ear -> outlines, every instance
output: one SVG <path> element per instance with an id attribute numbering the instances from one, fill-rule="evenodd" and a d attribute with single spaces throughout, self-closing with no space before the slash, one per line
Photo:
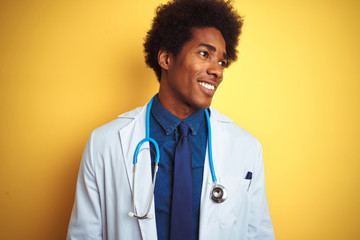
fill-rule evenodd
<path id="1" fill-rule="evenodd" d="M 169 68 L 169 66 L 171 62 L 171 53 L 168 51 L 164 49 L 160 49 L 158 52 L 158 58 L 157 56 L 158 62 L 158 63 L 160 66 L 162 68 L 166 70 L 170 69 Z"/>

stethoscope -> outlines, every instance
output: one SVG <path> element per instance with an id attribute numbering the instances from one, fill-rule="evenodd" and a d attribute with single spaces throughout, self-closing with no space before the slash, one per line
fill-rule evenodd
<path id="1" fill-rule="evenodd" d="M 128 214 L 131 217 L 135 217 L 138 219 L 149 219 L 153 218 L 153 214 L 149 214 L 152 202 L 154 195 L 154 191 L 157 171 L 160 158 L 160 153 L 158 143 L 154 139 L 150 137 L 150 112 L 153 101 L 155 96 L 154 96 L 149 103 L 147 108 L 146 117 L 146 135 L 144 139 L 139 142 L 137 146 L 134 154 L 133 165 L 133 178 L 132 185 L 133 183 L 132 199 L 133 211 Z M 155 149 L 155 164 L 153 176 L 151 193 L 148 204 L 147 210 L 145 214 L 141 216 L 137 212 L 135 204 L 135 176 L 137 160 L 138 155 L 141 147 L 145 142 L 150 142 L 154 145 Z M 212 151 L 211 127 L 210 123 L 210 119 L 208 109 L 205 109 L 205 114 L 207 123 L 208 133 L 208 148 L 209 162 L 212 178 L 213 184 L 213 188 L 211 192 L 210 199 L 215 203 L 220 203 L 224 202 L 227 198 L 227 191 L 225 187 L 217 183 L 217 179 L 215 173 L 213 164 Z"/>

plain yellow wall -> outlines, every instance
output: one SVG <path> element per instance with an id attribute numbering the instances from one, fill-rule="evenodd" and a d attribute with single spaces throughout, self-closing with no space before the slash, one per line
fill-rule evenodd
<path id="1" fill-rule="evenodd" d="M 0 239 L 64 239 L 73 203 L 77 173 L 83 148 L 90 133 L 93 129 L 115 118 L 119 114 L 144 104 L 157 90 L 158 84 L 152 71 L 146 68 L 143 58 L 142 41 L 151 22 L 155 7 L 162 1 L 69 1 L 25 0 L 21 1 L 1 0 L 0 5 L 0 215 Z M 269 203 L 277 240 L 325 239 L 360 239 L 360 195 L 359 191 L 360 153 L 359 143 L 360 121 L 360 3 L 354 0 L 257 0 L 236 0 L 235 7 L 246 17 L 239 48 L 239 60 L 225 72 L 225 80 L 214 98 L 213 105 L 259 139 L 263 145 Z"/>

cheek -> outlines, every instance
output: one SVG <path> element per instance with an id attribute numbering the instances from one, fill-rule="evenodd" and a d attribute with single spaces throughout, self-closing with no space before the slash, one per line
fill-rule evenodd
<path id="1" fill-rule="evenodd" d="M 197 63 L 193 63 L 187 67 L 187 71 L 188 77 L 195 78 L 195 80 L 202 77 L 202 76 L 206 74 L 205 66 L 202 64 Z"/>

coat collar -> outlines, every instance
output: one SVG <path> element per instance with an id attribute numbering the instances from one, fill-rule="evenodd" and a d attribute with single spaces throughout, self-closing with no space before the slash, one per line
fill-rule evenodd
<path id="1" fill-rule="evenodd" d="M 138 117 L 140 116 L 138 115 L 145 115 L 144 118 L 146 115 L 146 109 L 148 105 L 148 102 L 147 104 L 141 107 L 139 107 L 131 111 L 118 116 L 120 118 L 127 118 L 134 119 Z M 209 109 L 211 114 L 210 115 L 212 119 L 213 117 L 215 121 L 218 121 L 226 123 L 231 123 L 232 121 L 232 120 L 217 111 L 217 110 L 210 106 L 210 108 Z"/>

